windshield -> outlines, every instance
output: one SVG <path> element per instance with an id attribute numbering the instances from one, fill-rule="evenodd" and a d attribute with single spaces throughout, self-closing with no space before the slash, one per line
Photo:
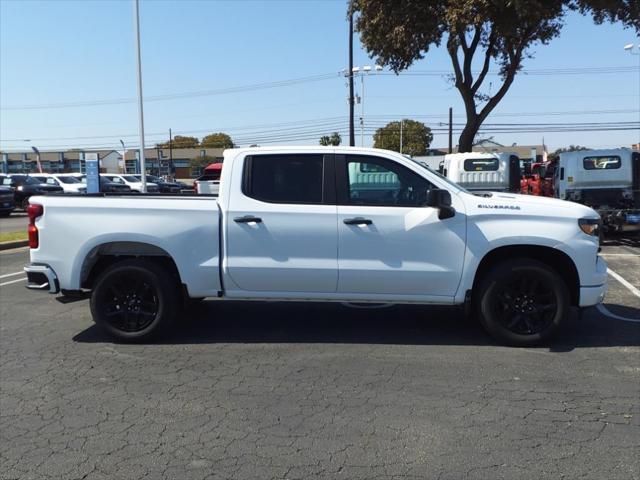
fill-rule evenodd
<path id="1" fill-rule="evenodd" d="M 137 176 L 131 175 L 126 175 L 121 177 L 128 182 L 136 183 L 142 181 Z"/>
<path id="2" fill-rule="evenodd" d="M 445 182 L 450 186 L 454 188 L 456 192 L 461 192 L 470 193 L 470 192 L 438 172 L 432 169 L 424 162 L 419 161 L 409 157 L 406 158 L 409 158 L 417 164 L 424 168 Z"/>
<path id="3" fill-rule="evenodd" d="M 60 176 L 56 178 L 62 182 L 62 183 L 69 184 L 81 183 L 77 178 L 69 176 Z"/>

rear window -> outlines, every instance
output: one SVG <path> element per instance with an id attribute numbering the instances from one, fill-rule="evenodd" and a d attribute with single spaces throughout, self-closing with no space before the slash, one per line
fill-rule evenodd
<path id="1" fill-rule="evenodd" d="M 321 204 L 323 199 L 322 191 L 323 179 L 323 154 L 307 154 L 305 155 L 259 155 L 250 157 L 246 163 L 243 192 L 248 196 L 265 202 L 282 203 Z"/>
<path id="2" fill-rule="evenodd" d="M 464 170 L 472 172 L 475 171 L 497 171 L 499 168 L 499 158 L 482 158 L 480 159 L 468 159 L 464 161 Z"/>
<path id="3" fill-rule="evenodd" d="M 617 169 L 621 167 L 621 158 L 618 156 L 595 156 L 591 157 L 585 157 L 583 160 L 583 165 L 585 170 L 596 170 Z"/>

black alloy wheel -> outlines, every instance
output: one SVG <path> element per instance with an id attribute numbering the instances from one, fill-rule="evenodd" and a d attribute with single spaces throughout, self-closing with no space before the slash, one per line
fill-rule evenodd
<path id="1" fill-rule="evenodd" d="M 166 268 L 154 261 L 145 259 L 126 259 L 111 265 L 102 272 L 96 281 L 91 296 L 91 313 L 96 324 L 112 336 L 121 341 L 144 341 L 165 331 L 173 322 L 177 314 L 181 301 L 179 283 Z"/>
<path id="2" fill-rule="evenodd" d="M 151 324 L 158 314 L 160 305 L 158 295 L 153 284 L 142 277 L 126 270 L 111 276 L 103 290 L 101 302 L 103 313 L 108 323 L 118 330 L 125 332 L 138 332 L 143 330 Z"/>
<path id="3" fill-rule="evenodd" d="M 482 325 L 493 337 L 503 343 L 519 346 L 527 346 L 540 344 L 551 338 L 568 319 L 570 302 L 569 292 L 565 282 L 558 272 L 546 264 L 536 260 L 524 258 L 515 258 L 498 264 L 491 268 L 480 282 L 478 290 L 473 294 L 475 311 Z"/>
<path id="4" fill-rule="evenodd" d="M 558 308 L 558 303 L 555 292 L 549 285 L 543 284 L 537 272 L 526 270 L 522 272 L 515 272 L 511 278 L 501 283 L 496 289 L 492 304 L 493 313 L 507 330 L 520 335 L 532 335 L 545 331 L 552 323 Z"/>

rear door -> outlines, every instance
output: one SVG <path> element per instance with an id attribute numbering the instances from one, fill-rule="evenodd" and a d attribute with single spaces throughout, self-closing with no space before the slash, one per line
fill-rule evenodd
<path id="1" fill-rule="evenodd" d="M 437 209 L 425 206 L 427 192 L 434 186 L 416 172 L 397 162 L 376 156 L 354 155 L 336 155 L 337 200 L 338 204 L 338 262 L 339 272 L 338 293 L 356 298 L 361 295 L 378 295 L 380 299 L 408 299 L 420 297 L 437 301 L 438 297 L 445 301 L 455 295 L 462 273 L 465 249 L 466 223 L 462 202 L 453 205 L 459 210 L 453 218 L 439 220 Z"/>
<path id="2" fill-rule="evenodd" d="M 227 237 L 225 271 L 233 284 L 224 286 L 230 296 L 241 296 L 248 292 L 257 292 L 250 295 L 259 298 L 259 292 L 265 292 L 325 293 L 335 293 L 337 286 L 337 208 L 335 204 L 335 189 L 333 154 L 262 154 L 246 157 L 243 165 L 241 189 L 235 186 L 230 198 L 226 221 Z"/>

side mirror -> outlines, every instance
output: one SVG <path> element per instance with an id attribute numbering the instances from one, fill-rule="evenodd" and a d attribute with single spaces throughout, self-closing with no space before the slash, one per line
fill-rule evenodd
<path id="1" fill-rule="evenodd" d="M 442 220 L 453 217 L 455 214 L 455 210 L 452 206 L 452 201 L 450 192 L 443 189 L 433 188 L 428 193 L 426 205 L 435 208 L 439 209 L 438 218 Z"/>

